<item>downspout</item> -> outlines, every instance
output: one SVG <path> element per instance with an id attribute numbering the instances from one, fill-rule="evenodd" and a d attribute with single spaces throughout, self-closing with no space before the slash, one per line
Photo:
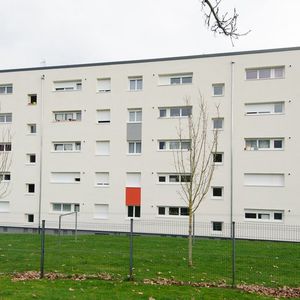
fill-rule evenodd
<path id="1" fill-rule="evenodd" d="M 39 98 L 40 106 L 40 144 L 39 171 L 39 189 L 38 208 L 38 229 L 40 233 L 41 225 L 41 220 L 42 200 L 42 176 L 43 156 L 43 122 L 44 116 L 43 118 L 44 112 L 44 85 L 45 75 L 41 75 L 40 94 L 40 100 Z"/>
<path id="2" fill-rule="evenodd" d="M 235 68 L 234 70 L 235 62 L 231 60 L 231 93 L 230 104 L 231 108 L 230 113 L 231 124 L 230 137 L 230 218 L 231 238 L 233 235 L 233 199 L 233 149 L 234 151 L 233 146 L 234 126 L 234 74 Z"/>

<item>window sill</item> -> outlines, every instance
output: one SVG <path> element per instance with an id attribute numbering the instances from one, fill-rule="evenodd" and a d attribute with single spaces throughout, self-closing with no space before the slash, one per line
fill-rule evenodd
<path id="1" fill-rule="evenodd" d="M 93 219 L 98 220 L 107 220 L 110 218 L 108 217 L 93 217 Z"/>
<path id="2" fill-rule="evenodd" d="M 250 114 L 246 113 L 243 115 L 248 116 L 268 116 L 281 115 L 285 115 L 285 113 L 256 113 Z"/>
<path id="3" fill-rule="evenodd" d="M 51 92 L 57 93 L 72 92 L 79 92 L 83 90 L 81 89 L 74 89 L 70 90 L 54 90 Z"/>
<path id="4" fill-rule="evenodd" d="M 184 118 L 188 119 L 190 117 L 188 116 L 169 116 L 165 117 L 158 117 L 158 119 L 180 119 Z"/>
<path id="5" fill-rule="evenodd" d="M 170 84 L 161 84 L 157 85 L 160 87 L 173 86 L 189 86 L 194 84 L 192 83 L 184 83 L 172 84 L 168 83 Z"/>
<path id="6" fill-rule="evenodd" d="M 110 188 L 110 185 L 94 185 L 95 188 Z"/>
<path id="7" fill-rule="evenodd" d="M 141 153 L 128 153 L 125 155 L 130 156 L 140 156 L 143 154 Z"/>
<path id="8" fill-rule="evenodd" d="M 78 182 L 50 182 L 50 184 L 79 184 L 82 182 L 80 181 Z"/>
<path id="9" fill-rule="evenodd" d="M 212 95 L 212 97 L 224 97 L 226 95 L 223 94 L 221 95 Z"/>
<path id="10" fill-rule="evenodd" d="M 35 166 L 37 164 L 35 163 L 25 163 L 26 166 Z M 3 182 L 3 181 L 2 180 L 2 182 Z"/>
<path id="11" fill-rule="evenodd" d="M 246 77 L 245 81 L 257 81 L 272 80 L 281 80 L 286 78 L 284 77 L 280 77 L 276 78 L 261 78 L 247 79 Z"/>
<path id="12" fill-rule="evenodd" d="M 263 151 L 261 152 L 268 151 L 266 152 L 271 151 L 276 151 L 274 152 L 280 151 L 284 151 L 284 149 L 262 149 L 264 148 L 260 149 L 248 149 L 244 148 L 244 151 L 251 152 L 259 152 Z"/>
<path id="13" fill-rule="evenodd" d="M 12 124 L 12 122 L 0 122 L 0 126 L 2 124 Z"/>
<path id="14" fill-rule="evenodd" d="M 25 135 L 30 136 L 37 136 L 37 133 L 28 133 Z"/>
<path id="15" fill-rule="evenodd" d="M 179 219 L 177 218 L 184 219 L 185 219 L 189 217 L 188 215 L 158 215 L 155 217 L 159 218 L 174 219 Z"/>
<path id="16" fill-rule="evenodd" d="M 144 90 L 142 89 L 138 90 L 126 90 L 129 92 L 142 92 Z"/>
<path id="17" fill-rule="evenodd" d="M 111 155 L 109 154 L 95 154 L 95 156 L 102 156 L 107 157 Z"/>
<path id="18" fill-rule="evenodd" d="M 37 194 L 35 193 L 25 193 L 25 196 L 35 196 Z"/>
<path id="19" fill-rule="evenodd" d="M 51 153 L 81 153 L 81 151 L 56 151 L 52 150 Z"/>
<path id="20" fill-rule="evenodd" d="M 211 200 L 224 200 L 224 198 L 222 197 L 211 197 Z"/>
<path id="21" fill-rule="evenodd" d="M 80 120 L 64 120 L 56 121 L 58 120 L 53 120 L 52 124 L 53 123 L 78 123 L 82 121 Z"/>

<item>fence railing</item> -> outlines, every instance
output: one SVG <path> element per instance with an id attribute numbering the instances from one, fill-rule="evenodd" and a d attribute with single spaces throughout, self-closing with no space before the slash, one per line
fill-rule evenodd
<path id="1" fill-rule="evenodd" d="M 198 282 L 223 282 L 233 286 L 240 283 L 257 284 L 269 286 L 299 286 L 300 252 L 300 226 L 287 226 L 276 224 L 235 224 L 223 223 L 221 232 L 214 232 L 210 223 L 195 222 L 193 250 L 193 268 L 188 267 L 187 222 L 170 221 L 156 222 L 130 219 L 127 224 L 111 224 L 113 225 L 87 223 L 78 225 L 78 236 L 75 240 L 74 223 L 62 223 L 62 234 L 59 235 L 58 224 L 46 222 L 40 233 L 36 230 L 34 234 L 17 234 L 17 227 L 6 227 L 5 234 L 0 234 L 0 273 L 10 275 L 16 272 L 23 272 L 31 270 L 39 270 L 41 277 L 50 272 L 57 274 L 83 274 L 93 276 L 97 274 L 104 274 L 114 277 L 128 278 L 142 281 L 151 278 L 163 278 L 175 281 Z"/>

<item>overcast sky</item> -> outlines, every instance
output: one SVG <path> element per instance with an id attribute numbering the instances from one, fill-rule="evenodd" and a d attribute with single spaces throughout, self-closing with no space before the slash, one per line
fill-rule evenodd
<path id="1" fill-rule="evenodd" d="M 200 0 L 24 0 L 0 0 L 0 69 L 39 66 L 44 59 L 47 65 L 55 65 L 164 57 L 223 52 L 272 48 L 300 46 L 300 20 L 299 16 L 300 8 L 300 0 L 223 0 L 222 8 L 232 10 L 235 6 L 239 14 L 239 31 L 244 32 L 251 28 L 251 33 L 235 42 L 236 46 L 232 47 L 230 40 L 220 36 L 216 36 L 204 27 L 204 20 Z"/>

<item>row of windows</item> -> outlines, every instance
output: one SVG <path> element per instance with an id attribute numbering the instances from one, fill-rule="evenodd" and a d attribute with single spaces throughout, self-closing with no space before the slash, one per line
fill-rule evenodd
<path id="1" fill-rule="evenodd" d="M 271 79 L 284 78 L 285 74 L 285 66 L 277 66 L 275 67 L 251 68 L 245 69 L 246 80 L 252 80 Z M 193 84 L 193 73 L 179 73 L 177 74 L 162 74 L 158 76 L 159 81 L 158 84 L 161 85 L 176 85 Z M 54 91 L 78 91 L 82 89 L 82 80 L 53 81 Z M 128 78 L 128 89 L 131 91 L 139 91 L 143 89 L 143 76 L 132 76 Z M 97 79 L 97 92 L 111 92 L 111 78 L 109 77 Z M 224 95 L 224 83 L 216 83 L 212 85 L 213 95 L 216 96 L 220 96 Z M 0 94 L 13 94 L 13 86 L 10 82 L 10 84 L 0 84 Z"/>

